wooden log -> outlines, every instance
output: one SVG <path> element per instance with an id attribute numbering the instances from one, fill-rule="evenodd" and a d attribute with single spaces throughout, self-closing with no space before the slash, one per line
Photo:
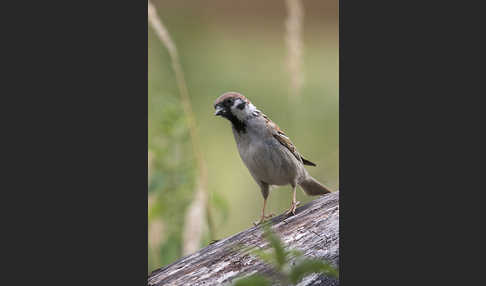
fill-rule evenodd
<path id="1" fill-rule="evenodd" d="M 169 265 L 154 271 L 148 276 L 148 285 L 230 285 L 235 279 L 256 273 L 270 276 L 275 275 L 273 268 L 247 251 L 242 252 L 240 246 L 265 249 L 269 247 L 268 242 L 262 237 L 263 231 L 261 226 L 253 227 L 227 238 L 221 240 L 204 248 Z M 281 239 L 287 249 L 299 249 L 306 257 L 329 261 L 335 266 L 339 266 L 339 192 L 334 192 L 323 196 L 297 209 L 295 216 L 280 215 L 271 220 L 271 228 Z M 339 281 L 319 274 L 312 274 L 305 277 L 298 285 L 339 285 Z"/>

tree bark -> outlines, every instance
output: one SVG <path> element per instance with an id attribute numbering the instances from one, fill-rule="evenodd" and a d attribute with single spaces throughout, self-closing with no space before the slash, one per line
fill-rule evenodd
<path id="1" fill-rule="evenodd" d="M 271 276 L 275 275 L 272 267 L 249 253 L 248 248 L 260 248 L 265 249 L 269 247 L 268 242 L 262 237 L 263 229 L 258 225 L 227 238 L 223 239 L 169 265 L 154 271 L 148 276 L 148 285 L 230 285 L 235 279 L 256 273 Z M 339 263 L 339 192 L 334 192 L 323 196 L 297 209 L 295 216 L 280 215 L 271 220 L 271 230 L 278 235 L 284 244 L 286 249 L 296 249 L 301 251 L 305 257 L 329 261 L 337 267 Z M 320 274 L 312 274 L 305 277 L 298 285 L 339 285 L 339 281 Z M 241 251 L 241 246 L 245 247 L 245 251 Z"/>

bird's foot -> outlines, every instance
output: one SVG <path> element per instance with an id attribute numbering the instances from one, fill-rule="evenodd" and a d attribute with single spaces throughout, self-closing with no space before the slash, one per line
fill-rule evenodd
<path id="1" fill-rule="evenodd" d="M 296 203 L 292 202 L 290 209 L 285 212 L 286 215 L 291 215 L 289 214 L 295 215 L 295 211 L 297 207 L 300 203 L 300 201 L 299 201 L 294 202 Z"/>
<path id="2" fill-rule="evenodd" d="M 253 223 L 256 226 L 263 223 L 264 222 L 266 222 L 264 221 L 271 218 L 275 215 L 273 213 L 267 216 L 262 216 L 260 220 Z"/>

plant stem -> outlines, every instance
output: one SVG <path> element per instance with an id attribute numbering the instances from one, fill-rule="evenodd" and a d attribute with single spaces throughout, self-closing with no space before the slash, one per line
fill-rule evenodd
<path id="1" fill-rule="evenodd" d="M 203 192 L 202 196 L 197 195 L 194 197 L 203 197 L 204 208 L 209 209 L 209 202 L 207 184 L 207 168 L 201 151 L 199 147 L 200 145 L 198 137 L 197 129 L 187 87 L 175 44 L 171 39 L 167 30 L 158 16 L 154 5 L 148 0 L 148 19 L 159 38 L 167 48 L 175 75 L 184 113 L 187 121 L 190 135 L 192 150 L 197 163 L 198 176 L 196 188 L 197 192 Z M 209 217 L 210 213 L 207 209 L 207 222 L 211 239 L 214 239 L 214 227 L 213 220 Z"/>

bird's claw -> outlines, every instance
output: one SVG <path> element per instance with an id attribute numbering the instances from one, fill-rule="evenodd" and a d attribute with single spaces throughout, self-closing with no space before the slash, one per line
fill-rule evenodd
<path id="1" fill-rule="evenodd" d="M 286 215 L 293 214 L 291 215 L 295 215 L 295 211 L 297 207 L 300 203 L 300 201 L 298 201 L 296 202 L 291 204 L 291 205 L 290 209 L 285 212 Z"/>
<path id="2" fill-rule="evenodd" d="M 254 226 L 256 226 L 263 223 L 263 221 L 264 223 L 266 219 L 269 219 L 273 217 L 274 216 L 273 212 L 272 214 L 270 214 L 266 216 L 262 216 L 260 220 L 255 222 L 253 222 Z"/>

